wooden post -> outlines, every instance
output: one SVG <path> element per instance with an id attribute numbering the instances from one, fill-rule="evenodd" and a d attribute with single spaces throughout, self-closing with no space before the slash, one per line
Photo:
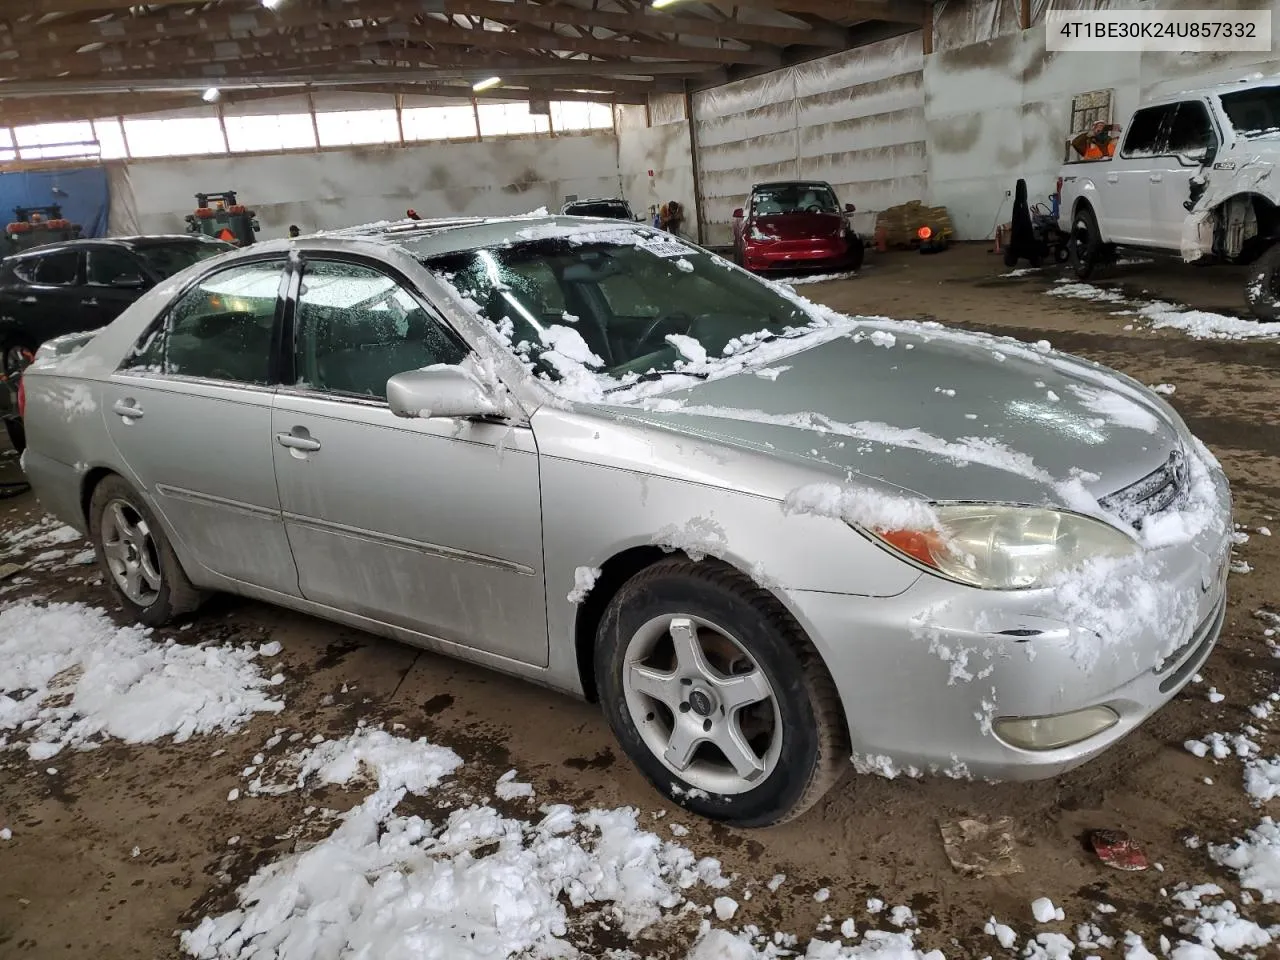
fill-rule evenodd
<path id="1" fill-rule="evenodd" d="M 933 53 L 934 13 L 934 8 L 931 0 L 925 4 L 924 15 L 924 21 L 922 27 L 922 36 L 923 52 L 926 56 Z"/>
<path id="2" fill-rule="evenodd" d="M 406 142 L 405 138 L 402 111 L 403 105 L 403 94 L 395 94 L 394 98 L 399 145 L 404 146 Z"/>
<path id="3" fill-rule="evenodd" d="M 216 106 L 216 113 L 224 146 L 224 150 L 227 154 L 231 153 L 229 145 L 229 140 L 226 128 L 223 105 L 219 102 Z"/>
<path id="4" fill-rule="evenodd" d="M 694 219 L 694 242 L 700 244 L 703 240 L 703 214 L 702 210 L 700 166 L 698 156 L 697 139 L 692 98 L 687 80 L 684 86 L 684 104 L 690 141 L 691 169 L 693 184 L 693 195 L 692 200 Z M 663 202 L 659 199 L 659 206 Z"/>
<path id="5" fill-rule="evenodd" d="M 318 152 L 321 146 L 318 125 L 314 103 L 314 99 L 312 93 L 308 91 L 307 96 L 308 106 L 313 129 L 313 134 L 315 141 L 315 148 Z"/>
<path id="6" fill-rule="evenodd" d="M 1020 9 L 1020 21 L 1021 29 L 1026 30 L 1031 27 L 1031 0 L 1021 0 Z"/>

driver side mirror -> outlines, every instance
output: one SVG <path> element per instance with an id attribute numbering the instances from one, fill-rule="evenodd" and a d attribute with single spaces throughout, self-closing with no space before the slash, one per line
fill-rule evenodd
<path id="1" fill-rule="evenodd" d="M 387 381 L 386 392 L 389 407 L 394 415 L 405 418 L 476 418 L 500 415 L 502 410 L 489 389 L 467 370 L 460 366 L 437 365 L 394 375 Z"/>
<path id="2" fill-rule="evenodd" d="M 744 212 L 742 208 L 738 208 L 733 211 L 732 216 L 733 219 L 742 219 L 744 215 Z"/>
<path id="3" fill-rule="evenodd" d="M 855 205 L 851 203 L 845 203 L 845 213 L 854 213 L 856 210 Z"/>
<path id="4" fill-rule="evenodd" d="M 110 282 L 110 287 L 125 289 L 140 289 L 146 285 L 143 276 L 136 275 L 120 275 L 113 278 Z"/>

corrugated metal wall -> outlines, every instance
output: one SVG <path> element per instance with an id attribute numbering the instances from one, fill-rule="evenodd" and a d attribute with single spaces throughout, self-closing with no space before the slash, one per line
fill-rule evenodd
<path id="1" fill-rule="evenodd" d="M 858 228 L 867 230 L 877 209 L 922 196 L 926 188 L 925 129 L 922 46 L 917 32 L 693 95 L 694 123 L 700 169 L 705 242 L 714 245 L 732 242 L 731 211 L 742 205 L 753 183 L 774 179 L 811 178 L 832 182 L 842 202 L 851 202 L 867 213 L 859 216 Z"/>

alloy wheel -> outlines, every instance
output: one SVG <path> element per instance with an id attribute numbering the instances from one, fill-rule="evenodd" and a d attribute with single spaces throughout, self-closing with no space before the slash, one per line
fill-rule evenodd
<path id="1" fill-rule="evenodd" d="M 163 579 L 160 571 L 159 552 L 146 519 L 128 501 L 113 499 L 107 505 L 102 516 L 101 537 L 103 554 L 109 571 L 115 583 L 130 601 L 142 607 L 150 606 L 157 598 L 162 587 Z"/>
<path id="2" fill-rule="evenodd" d="M 777 698 L 768 677 L 740 643 L 726 631 L 703 619 L 680 613 L 656 618 L 643 625 L 628 642 L 622 676 L 627 711 L 643 742 L 667 769 L 694 788 L 720 795 L 740 794 L 755 788 L 775 770 L 781 750 L 783 728 Z"/>

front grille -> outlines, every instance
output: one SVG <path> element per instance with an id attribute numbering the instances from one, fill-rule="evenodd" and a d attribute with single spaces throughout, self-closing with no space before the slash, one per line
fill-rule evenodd
<path id="1" fill-rule="evenodd" d="M 1145 518 L 1159 513 L 1181 502 L 1186 495 L 1186 478 L 1187 470 L 1185 456 L 1181 451 L 1175 450 L 1163 465 L 1132 484 L 1101 499 L 1100 504 L 1104 509 L 1118 516 L 1131 526 L 1138 527 Z"/>

